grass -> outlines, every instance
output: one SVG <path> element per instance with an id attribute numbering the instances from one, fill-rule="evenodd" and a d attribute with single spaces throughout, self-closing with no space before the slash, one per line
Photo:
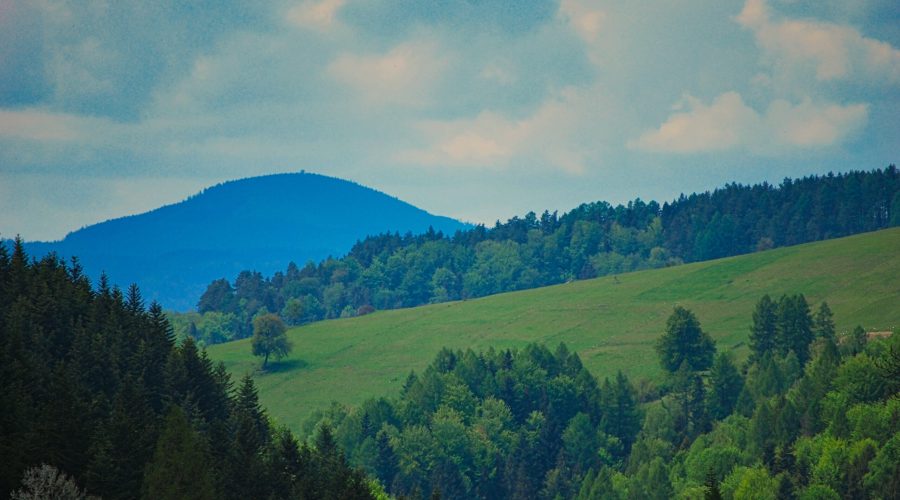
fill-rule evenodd
<path id="1" fill-rule="evenodd" d="M 251 355 L 249 339 L 209 347 L 209 355 L 222 361 L 235 378 L 253 371 L 264 406 L 276 421 L 296 431 L 313 410 L 326 408 L 333 400 L 351 406 L 371 397 L 396 395 L 409 370 L 423 370 L 441 347 L 477 349 L 514 347 L 537 341 L 547 343 L 552 348 L 561 341 L 579 353 L 586 367 L 601 379 L 621 370 L 633 379 L 658 379 L 662 374 L 652 347 L 674 305 L 679 304 L 693 310 L 721 350 L 733 351 L 739 360 L 747 355 L 746 341 L 752 309 L 760 296 L 803 293 L 814 309 L 825 299 L 834 311 L 838 332 L 846 331 L 858 324 L 868 329 L 887 330 L 900 323 L 900 228 L 694 264 L 582 281 L 465 301 L 379 312 L 359 318 L 325 321 L 291 329 L 288 334 L 294 346 L 291 356 L 272 366 L 265 374 L 258 371 L 260 360 Z"/>

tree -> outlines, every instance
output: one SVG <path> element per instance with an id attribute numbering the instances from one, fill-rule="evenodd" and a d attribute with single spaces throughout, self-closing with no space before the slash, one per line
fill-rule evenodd
<path id="1" fill-rule="evenodd" d="M 807 301 L 803 294 L 791 296 L 783 296 L 780 300 L 778 306 L 778 326 L 776 339 L 780 354 L 785 355 L 792 351 L 796 354 L 802 366 L 810 359 L 810 351 L 809 347 L 814 338 L 812 330 L 813 323 Z"/>
<path id="2" fill-rule="evenodd" d="M 287 355 L 292 350 L 292 345 L 286 336 L 286 327 L 282 321 L 277 315 L 269 313 L 260 315 L 253 319 L 254 332 L 252 340 L 252 349 L 253 355 L 263 357 L 263 369 L 266 368 L 269 357 L 272 356 L 277 360 Z"/>
<path id="3" fill-rule="evenodd" d="M 675 306 L 673 313 L 667 320 L 666 331 L 657 342 L 656 349 L 663 367 L 673 373 L 679 369 L 684 361 L 686 362 L 692 371 L 704 371 L 711 366 L 715 350 L 715 343 L 709 335 L 702 331 L 700 324 L 695 315 L 690 311 L 680 306 Z"/>
<path id="4" fill-rule="evenodd" d="M 86 500 L 99 498 L 90 495 L 79 489 L 74 480 L 54 467 L 43 463 L 40 467 L 34 467 L 26 470 L 22 480 L 22 489 L 12 492 L 11 496 L 12 500 L 51 499 L 68 500 Z"/>
<path id="5" fill-rule="evenodd" d="M 636 397 L 634 389 L 624 374 L 620 371 L 616 374 L 615 384 L 605 383 L 601 398 L 602 412 L 601 427 L 604 432 L 619 439 L 624 453 L 628 454 L 642 423 L 642 416 L 636 402 Z"/>
<path id="6" fill-rule="evenodd" d="M 835 325 L 833 319 L 833 313 L 826 302 L 822 302 L 819 309 L 816 314 L 814 320 L 814 326 L 816 335 L 820 338 L 834 341 L 835 337 Z"/>
<path id="7" fill-rule="evenodd" d="M 743 388 L 743 379 L 728 355 L 721 352 L 716 358 L 709 375 L 710 388 L 707 397 L 707 406 L 710 416 L 715 419 L 723 419 L 732 413 Z"/>
<path id="8" fill-rule="evenodd" d="M 852 356 L 860 353 L 864 351 L 867 343 L 867 335 L 862 326 L 857 325 L 852 332 L 846 342 L 846 352 Z"/>
<path id="9" fill-rule="evenodd" d="M 178 499 L 182 498 L 211 499 L 215 497 L 212 471 L 202 438 L 191 427 L 181 408 L 173 406 L 165 420 L 165 425 L 158 440 L 154 457 L 147 467 L 143 487 L 143 497 L 155 499 Z"/>
<path id="10" fill-rule="evenodd" d="M 707 474 L 706 481 L 704 485 L 705 490 L 704 495 L 704 500 L 722 500 L 722 495 L 719 488 L 719 482 L 714 470 L 710 469 Z"/>
<path id="11" fill-rule="evenodd" d="M 757 303 L 752 316 L 752 322 L 750 337 L 751 356 L 753 360 L 757 360 L 762 357 L 767 353 L 773 352 L 776 346 L 776 331 L 777 325 L 776 304 L 767 293 Z"/>

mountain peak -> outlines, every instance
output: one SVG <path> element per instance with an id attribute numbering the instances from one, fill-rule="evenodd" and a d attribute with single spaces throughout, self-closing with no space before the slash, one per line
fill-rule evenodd
<path id="1" fill-rule="evenodd" d="M 346 253 L 355 242 L 367 236 L 386 232 L 423 233 L 430 227 L 449 234 L 468 227 L 459 221 L 431 214 L 389 195 L 354 182 L 304 171 L 297 173 L 273 174 L 224 182 L 207 188 L 182 201 L 143 213 L 110 220 L 74 231 L 58 242 L 28 244 L 27 249 L 37 258 L 53 250 L 62 257 L 78 256 L 87 273 L 94 278 L 105 270 L 113 282 L 123 287 L 133 282 L 140 283 L 147 297 L 158 300 L 165 306 L 182 310 L 193 307 L 208 282 L 223 277 L 231 279 L 239 270 L 251 268 L 268 274 L 283 269 L 291 260 L 300 264 Z"/>

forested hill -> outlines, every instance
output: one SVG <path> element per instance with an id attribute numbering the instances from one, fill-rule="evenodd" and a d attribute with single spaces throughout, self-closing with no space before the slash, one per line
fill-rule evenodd
<path id="1" fill-rule="evenodd" d="M 287 430 L 274 428 L 260 402 L 252 379 L 245 377 L 236 385 L 221 365 L 215 366 L 190 338 L 177 346 L 171 328 L 157 303 L 148 308 L 135 285 L 125 295 L 102 279 L 95 291 L 78 266 L 69 266 L 50 256 L 31 262 L 19 241 L 10 254 L 0 246 L 0 455 L 0 497 L 15 498 L 86 498 L 82 488 L 105 499 L 155 499 L 178 498 L 206 499 L 291 498 L 371 498 L 370 487 L 362 474 L 349 468 L 329 429 L 323 428 L 312 447 L 300 443 Z"/>
<path id="2" fill-rule="evenodd" d="M 210 344 L 249 334 L 250 319 L 261 309 L 279 313 L 290 324 L 365 313 L 375 309 L 389 309 L 482 296 L 600 276 L 753 252 L 759 250 L 838 237 L 900 225 L 900 172 L 892 165 L 888 169 L 784 180 L 780 185 L 760 184 L 751 186 L 731 184 L 711 192 L 682 196 L 670 203 L 634 201 L 617 207 L 605 202 L 588 203 L 562 215 L 545 212 L 541 216 L 531 213 L 488 228 L 481 226 L 451 235 L 431 232 L 416 237 L 387 234 L 369 237 L 355 245 L 347 256 L 300 268 L 293 265 L 267 279 L 259 272 L 243 271 L 233 284 L 223 279 L 210 284 L 197 306 L 203 317 L 181 318 L 195 325 L 192 332 Z"/>
<path id="3" fill-rule="evenodd" d="M 228 182 L 209 188 L 185 201 L 138 215 L 111 220 L 75 231 L 59 242 L 26 244 L 29 254 L 39 257 L 53 250 L 63 257 L 77 256 L 86 272 L 95 282 L 102 270 L 107 272 L 111 282 L 123 288 L 134 282 L 140 283 L 147 296 L 161 302 L 165 307 L 181 310 L 193 307 L 209 282 L 220 277 L 234 278 L 241 269 L 252 268 L 268 273 L 284 268 L 291 261 L 321 260 L 330 255 L 343 255 L 362 237 L 387 231 L 422 233 L 430 227 L 450 233 L 467 226 L 457 221 L 433 215 L 385 194 L 348 181 L 307 173 L 263 176 Z"/>

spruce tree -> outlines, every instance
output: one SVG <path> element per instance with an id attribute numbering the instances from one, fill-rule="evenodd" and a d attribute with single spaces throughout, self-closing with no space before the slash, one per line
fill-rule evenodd
<path id="1" fill-rule="evenodd" d="M 377 454 L 375 464 L 375 472 L 377 477 L 386 488 L 390 488 L 392 482 L 397 472 L 397 458 L 390 441 L 388 434 L 384 428 L 377 433 L 376 438 Z"/>
<path id="2" fill-rule="evenodd" d="M 865 329 L 861 326 L 857 325 L 851 333 L 846 343 L 846 348 L 847 354 L 852 355 L 850 356 L 856 355 L 864 351 L 868 340 Z"/>
<path id="3" fill-rule="evenodd" d="M 200 499 L 212 499 L 216 497 L 213 481 L 213 476 L 203 439 L 191 428 L 182 410 L 178 406 L 173 406 L 166 417 L 162 432 L 156 445 L 156 450 L 144 476 L 142 497 L 147 499 L 174 500 L 187 498 Z"/>
<path id="4" fill-rule="evenodd" d="M 804 296 L 800 294 L 798 295 L 782 297 L 778 305 L 778 315 L 777 344 L 781 355 L 786 355 L 791 351 L 795 353 L 802 366 L 810 359 L 810 345 L 814 338 L 812 327 L 812 321 L 808 304 Z"/>
<path id="5" fill-rule="evenodd" d="M 744 385 L 743 379 L 740 373 L 726 353 L 718 353 L 709 374 L 709 390 L 707 396 L 707 408 L 711 418 L 718 420 L 723 419 L 733 412 Z"/>
<path id="6" fill-rule="evenodd" d="M 656 349 L 663 367 L 670 372 L 675 372 L 686 362 L 691 370 L 696 371 L 705 370 L 711 366 L 715 350 L 715 344 L 711 337 L 701 329 L 700 323 L 692 312 L 680 306 L 676 306 L 667 321 L 665 333 L 657 340 Z"/>
<path id="7" fill-rule="evenodd" d="M 777 306 L 767 293 L 757 303 L 752 315 L 752 323 L 750 335 L 751 361 L 755 361 L 761 358 L 766 354 L 774 352 L 776 345 L 777 321 Z"/>
<path id="8" fill-rule="evenodd" d="M 818 338 L 834 341 L 836 332 L 833 318 L 833 314 L 827 303 L 823 301 L 820 306 L 815 316 L 814 323 L 815 333 Z"/>
<path id="9" fill-rule="evenodd" d="M 601 409 L 602 417 L 600 425 L 604 432 L 619 439 L 622 445 L 622 452 L 627 455 L 641 427 L 641 416 L 637 405 L 635 391 L 625 375 L 619 371 L 613 384 L 605 382 L 601 400 Z"/>

